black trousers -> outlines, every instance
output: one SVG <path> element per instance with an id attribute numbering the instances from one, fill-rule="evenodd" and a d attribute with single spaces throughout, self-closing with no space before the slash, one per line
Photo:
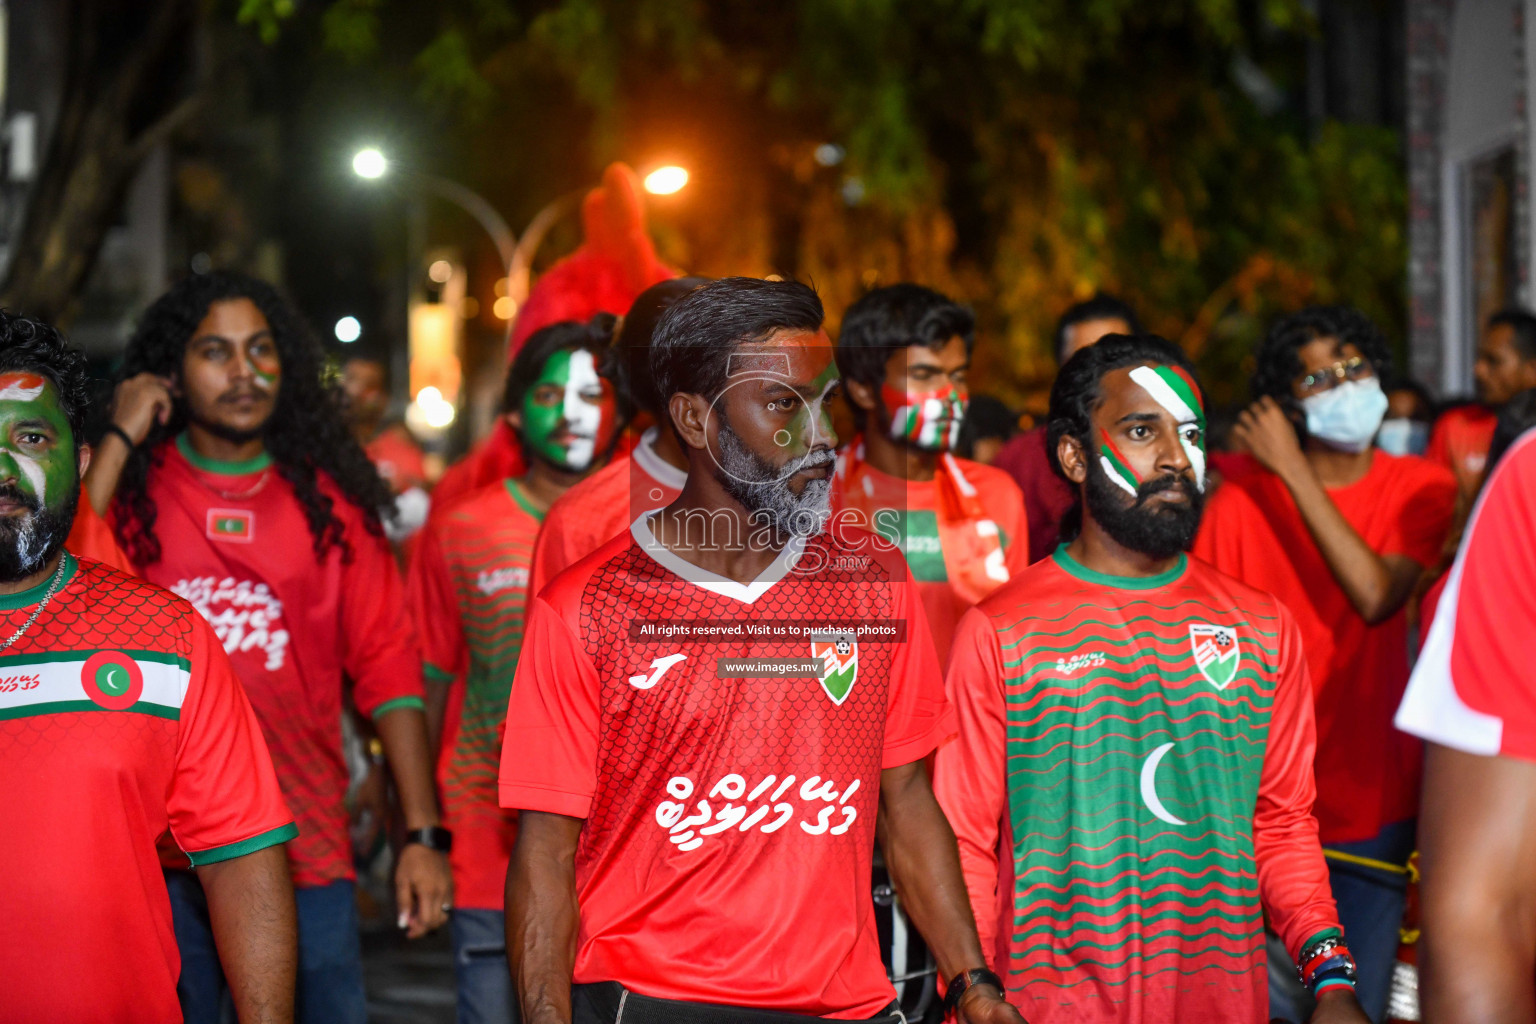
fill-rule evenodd
<path id="1" fill-rule="evenodd" d="M 572 986 L 573 1024 L 787 1024 L 822 1019 L 787 1012 L 687 1002 L 646 997 L 626 990 L 617 981 Z M 879 1015 L 866 1020 L 880 1024 L 906 1024 L 906 1019 L 895 1002 Z"/>

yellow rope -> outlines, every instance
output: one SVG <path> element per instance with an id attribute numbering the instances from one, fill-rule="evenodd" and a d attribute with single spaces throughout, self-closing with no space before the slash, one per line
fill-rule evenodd
<path id="1" fill-rule="evenodd" d="M 1375 869 L 1391 873 L 1405 875 L 1409 873 L 1409 869 L 1405 866 L 1325 848 L 1322 853 L 1328 859 Z"/>

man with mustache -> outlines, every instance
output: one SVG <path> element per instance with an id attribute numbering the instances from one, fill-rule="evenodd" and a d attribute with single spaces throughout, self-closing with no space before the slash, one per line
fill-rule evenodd
<path id="1" fill-rule="evenodd" d="M 589 323 L 561 322 L 534 332 L 519 350 L 506 379 L 503 419 L 520 439 L 527 472 L 456 500 L 436 513 L 420 537 L 411 566 L 409 591 L 422 638 L 430 720 L 442 723 L 439 779 L 445 819 L 456 839 L 450 855 L 456 898 L 452 929 L 460 1024 L 493 1024 L 518 1020 L 505 956 L 503 898 L 509 856 L 516 833 L 516 815 L 498 807 L 496 781 L 508 696 L 521 644 L 533 544 L 551 504 L 605 460 L 618 430 L 614 386 L 600 374 L 609 358 L 614 318 L 602 313 Z"/>
<path id="2" fill-rule="evenodd" d="M 1260 1024 L 1269 1018 L 1263 919 L 1266 912 L 1319 1001 L 1313 1021 L 1364 1023 L 1353 992 L 1354 968 L 1338 924 L 1311 807 L 1314 734 L 1308 676 L 1296 624 L 1280 603 L 1184 554 L 1200 522 L 1205 481 L 1204 405 L 1187 358 L 1165 340 L 1148 335 L 1111 335 L 1068 360 L 1052 388 L 1048 434 L 1056 471 L 1078 490 L 1079 502 L 1064 524 L 1066 543 L 966 613 L 956 637 L 946 684 L 959 715 L 959 735 L 939 748 L 934 786 L 957 835 L 971 900 L 988 956 L 1006 980 L 1009 999 L 1035 1024 L 1111 1024 L 1173 1020 L 1183 1024 Z"/>
<path id="3" fill-rule="evenodd" d="M 402 924 L 414 938 L 443 923 L 452 900 L 447 831 L 440 828 L 423 707 L 420 654 L 404 603 L 404 590 L 379 521 L 392 496 L 343 420 L 339 389 L 323 382 L 323 351 L 299 316 L 270 285 L 237 274 L 215 273 L 189 277 L 150 307 L 128 345 L 113 426 L 87 481 L 94 495 L 110 496 L 118 537 L 141 575 L 189 599 L 213 626 L 249 695 L 301 834 L 288 849 L 296 891 L 299 941 L 298 1020 L 318 1024 L 361 1024 L 366 1016 L 340 725 L 346 681 L 357 711 L 372 718 L 394 776 L 407 831 L 394 879 Z M 219 1020 L 224 984 L 199 880 L 168 863 L 167 875 L 183 962 L 179 991 L 188 1024 Z"/>
<path id="4" fill-rule="evenodd" d="M 866 529 L 881 533 L 903 550 L 918 587 L 940 659 L 946 659 L 955 625 L 967 609 L 1028 565 L 1027 526 L 1022 494 L 1006 472 L 952 455 L 967 408 L 969 370 L 974 341 L 974 317 L 970 310 L 927 288 L 905 283 L 873 290 L 847 309 L 837 347 L 837 360 L 862 431 L 840 452 L 834 505 L 858 513 Z"/>
<path id="5" fill-rule="evenodd" d="M 878 811 L 889 869 L 944 973 L 961 1022 L 1018 1022 L 982 961 L 949 829 L 933 796 L 921 761 L 952 728 L 922 610 L 901 555 L 873 534 L 826 527 L 835 439 L 829 406 L 840 382 L 818 297 L 802 284 L 729 277 L 694 290 L 664 313 L 651 344 L 651 369 L 690 470 L 674 502 L 639 514 L 627 530 L 561 574 L 533 599 L 508 713 L 500 776 L 500 803 L 519 810 L 519 833 L 507 882 L 507 943 L 527 1024 L 609 1021 L 752 1024 L 822 1017 L 893 1022 L 901 1018 L 880 958 L 869 882 Z"/>
<path id="6" fill-rule="evenodd" d="M 297 835 L 256 720 L 215 633 L 188 602 L 150 583 L 64 550 L 91 452 L 82 435 L 88 400 L 85 359 L 44 323 L 0 312 L 0 779 L 0 809 L 8 829 L 0 856 L 0 910 L 8 924 L 0 935 L 0 1016 L 19 1024 L 95 1020 L 150 1024 L 179 1019 L 176 988 L 179 965 L 155 840 L 168 830 L 182 865 L 196 870 L 241 1021 L 275 1024 L 292 1021 L 296 914 L 283 845 Z"/>

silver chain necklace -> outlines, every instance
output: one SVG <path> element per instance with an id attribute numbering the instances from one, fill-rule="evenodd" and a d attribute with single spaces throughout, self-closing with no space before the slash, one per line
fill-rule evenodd
<path id="1" fill-rule="evenodd" d="M 0 651 L 6 650 L 24 635 L 37 619 L 48 604 L 60 586 L 67 558 L 61 557 L 58 566 L 52 575 L 49 586 L 41 600 L 26 621 L 6 640 L 0 644 Z"/>

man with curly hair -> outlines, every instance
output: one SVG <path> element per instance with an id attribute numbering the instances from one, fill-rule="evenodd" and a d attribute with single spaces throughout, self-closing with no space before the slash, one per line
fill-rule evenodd
<path id="1" fill-rule="evenodd" d="M 1456 484 L 1448 471 L 1418 457 L 1391 455 L 1371 445 L 1389 404 L 1379 382 L 1391 372 L 1388 344 L 1367 316 L 1347 307 L 1313 307 L 1279 320 L 1259 347 L 1251 388 L 1256 402 L 1237 419 L 1232 438 L 1252 456 L 1214 493 L 1193 551 L 1229 575 L 1278 597 L 1297 618 L 1315 692 L 1317 816 L 1340 918 L 1359 965 L 1359 995 L 1366 1012 L 1378 1022 L 1385 1013 L 1406 888 L 1404 866 L 1413 848 L 1421 745 L 1391 725 L 1409 675 L 1407 605 L 1424 570 L 1437 562 L 1453 514 Z M 1274 1015 L 1297 1019 L 1303 1014 L 1276 988 Z"/>
<path id="2" fill-rule="evenodd" d="M 299 946 L 298 1019 L 303 1022 L 359 1022 L 366 1016 L 345 796 L 347 779 L 340 732 L 345 678 L 358 711 L 372 717 L 394 774 L 408 831 L 395 876 L 402 924 L 416 937 L 443 923 L 452 897 L 446 853 L 451 838 L 439 823 L 423 709 L 420 661 L 397 570 L 382 531 L 379 510 L 390 506 L 390 492 L 345 425 L 338 389 L 322 382 L 322 349 L 297 314 L 268 284 L 232 273 L 189 277 L 151 306 L 129 343 L 112 423 L 86 483 L 94 501 L 109 508 L 122 546 L 142 576 L 188 598 L 210 622 L 233 662 L 272 751 L 279 781 L 301 829 L 288 854 L 297 894 Z M 223 986 L 202 888 L 191 874 L 167 870 L 184 964 L 179 990 L 188 1022 L 217 1021 Z"/>
<path id="3" fill-rule="evenodd" d="M 292 1022 L 295 949 L 294 899 L 282 845 L 297 834 L 250 706 L 213 631 L 188 602 L 161 588 L 64 548 L 92 452 L 82 441 L 87 398 L 84 358 L 44 323 L 0 312 L 0 778 L 0 811 L 8 827 L 1 859 L 0 913 L 8 923 L 0 937 L 4 1016 L 9 1021 L 107 1020 L 146 1023 L 178 1019 L 176 986 L 179 964 L 155 840 L 168 830 L 182 864 L 196 869 L 241 1021 Z"/>

